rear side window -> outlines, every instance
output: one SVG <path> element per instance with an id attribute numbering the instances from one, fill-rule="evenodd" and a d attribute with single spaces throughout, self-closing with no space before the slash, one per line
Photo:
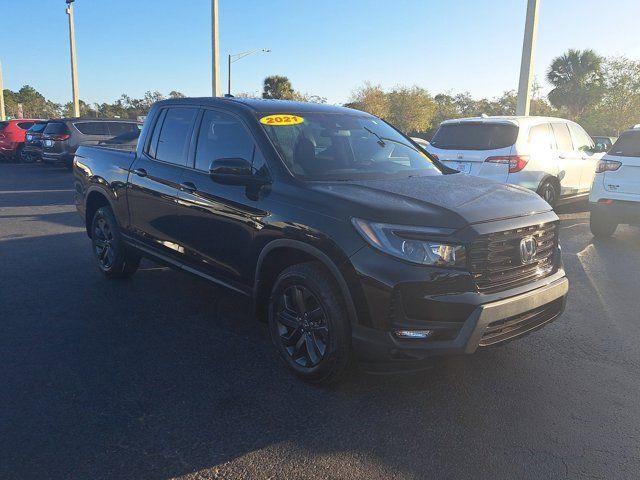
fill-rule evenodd
<path id="1" fill-rule="evenodd" d="M 549 125 L 545 123 L 545 124 L 538 125 L 531 127 L 529 134 L 529 143 L 534 149 L 539 150 L 548 150 L 552 149 L 552 139 L 549 128 Z"/>
<path id="2" fill-rule="evenodd" d="M 498 149 L 508 147 L 514 144 L 517 138 L 519 128 L 515 125 L 509 124 L 487 123 L 479 123 L 465 122 L 465 123 L 441 125 L 431 141 L 431 145 L 437 148 L 444 149 L 469 150 L 485 150 Z"/>
<path id="3" fill-rule="evenodd" d="M 130 132 L 139 131 L 138 124 L 131 122 L 107 122 L 110 135 L 117 136 L 126 133 Z"/>
<path id="4" fill-rule="evenodd" d="M 44 134 L 55 134 L 53 135 L 62 134 L 67 134 L 69 133 L 67 128 L 65 124 L 64 123 L 56 122 L 50 122 L 52 123 L 48 123 L 44 131 Z"/>
<path id="5" fill-rule="evenodd" d="M 106 122 L 79 122 L 73 124 L 82 134 L 87 135 L 105 136 L 109 134 Z"/>
<path id="6" fill-rule="evenodd" d="M 155 159 L 179 165 L 186 165 L 187 154 L 190 142 L 190 134 L 195 117 L 197 113 L 197 109 L 191 108 L 169 108 L 160 127 L 157 146 L 155 148 Z"/>
<path id="7" fill-rule="evenodd" d="M 607 155 L 635 157 L 640 157 L 640 131 L 636 132 L 629 132 L 623 133 L 613 145 Z"/>
<path id="8" fill-rule="evenodd" d="M 39 133 L 44 131 L 46 127 L 47 124 L 43 123 L 37 123 L 33 125 L 29 130 L 30 133 Z"/>
<path id="9" fill-rule="evenodd" d="M 221 158 L 242 158 L 250 162 L 252 161 L 254 147 L 254 143 L 249 133 L 237 118 L 229 114 L 208 110 L 204 114 L 198 137 L 195 168 L 201 170 L 208 171 L 212 161 Z"/>
<path id="10" fill-rule="evenodd" d="M 563 123 L 552 123 L 552 128 L 555 138 L 557 149 L 562 150 L 573 150 L 573 146 L 571 138 L 567 124 Z"/>
<path id="11" fill-rule="evenodd" d="M 0 122 L 0 131 L 3 131 L 9 124 L 9 122 Z"/>
<path id="12" fill-rule="evenodd" d="M 34 124 L 34 122 L 21 122 L 17 123 L 17 125 L 20 129 L 25 130 L 29 130 Z"/>
<path id="13" fill-rule="evenodd" d="M 588 151 L 592 149 L 594 145 L 591 138 L 582 128 L 577 125 L 569 124 L 569 127 L 573 137 L 573 141 L 575 146 L 574 149 L 582 151 Z"/>

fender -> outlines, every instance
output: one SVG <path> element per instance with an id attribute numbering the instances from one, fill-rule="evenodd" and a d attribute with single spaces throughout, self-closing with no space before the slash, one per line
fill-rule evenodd
<path id="1" fill-rule="evenodd" d="M 259 291 L 259 280 L 261 276 L 262 264 L 266 256 L 272 251 L 278 248 L 289 248 L 299 250 L 312 256 L 322 263 L 331 273 L 337 283 L 345 301 L 350 322 L 354 324 L 358 323 L 358 320 L 354 303 L 350 291 L 346 282 L 338 267 L 329 256 L 317 248 L 307 243 L 301 241 L 288 239 L 278 239 L 270 242 L 263 248 L 258 258 L 256 269 L 253 292 L 253 303 L 255 308 L 258 300 L 257 296 Z"/>

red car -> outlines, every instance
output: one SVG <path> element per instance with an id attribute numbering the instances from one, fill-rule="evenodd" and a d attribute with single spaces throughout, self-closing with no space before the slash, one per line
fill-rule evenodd
<path id="1" fill-rule="evenodd" d="M 11 160 L 20 161 L 21 153 L 24 147 L 26 131 L 38 120 L 30 119 L 15 119 L 0 122 L 0 156 L 7 160 Z"/>

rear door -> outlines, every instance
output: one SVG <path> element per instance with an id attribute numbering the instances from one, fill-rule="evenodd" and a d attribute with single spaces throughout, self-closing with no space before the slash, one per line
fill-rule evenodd
<path id="1" fill-rule="evenodd" d="M 130 215 L 130 229 L 138 238 L 152 247 L 172 256 L 180 256 L 184 250 L 177 240 L 177 234 L 179 230 L 176 204 L 178 187 L 186 166 L 193 128 L 198 109 L 189 107 L 173 107 L 163 109 L 159 113 L 150 138 L 133 165 L 129 180 L 127 195 Z"/>
<path id="2" fill-rule="evenodd" d="M 617 171 L 606 171 L 604 175 L 604 187 L 608 191 L 630 195 L 635 195 L 640 196 L 640 130 L 636 132 L 629 132 L 623 133 L 613 146 L 607 155 L 607 159 L 623 163 Z"/>
<path id="3" fill-rule="evenodd" d="M 499 157 L 507 157 L 512 154 L 513 147 L 518 135 L 518 126 L 510 122 L 459 121 L 459 122 L 442 124 L 434 136 L 427 150 L 438 156 L 439 160 L 449 167 L 471 175 L 489 178 L 502 182 L 507 181 L 509 167 L 508 160 L 500 161 Z M 495 161 L 485 162 L 493 156 Z"/>
<path id="4" fill-rule="evenodd" d="M 553 122 L 551 125 L 555 140 L 558 170 L 558 177 L 561 187 L 561 196 L 564 197 L 575 195 L 580 192 L 580 187 L 581 175 L 583 164 L 582 155 L 574 149 L 572 138 L 567 123 L 563 122 Z"/>
<path id="5" fill-rule="evenodd" d="M 591 188 L 597 164 L 604 154 L 594 152 L 595 143 L 591 137 L 586 133 L 583 128 L 576 124 L 570 123 L 569 126 L 573 141 L 575 153 L 582 159 L 581 170 L 581 177 L 579 189 L 580 193 L 588 193 Z"/>

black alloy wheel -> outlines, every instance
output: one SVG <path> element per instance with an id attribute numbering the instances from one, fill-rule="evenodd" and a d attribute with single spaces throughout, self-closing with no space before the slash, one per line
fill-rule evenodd
<path id="1" fill-rule="evenodd" d="M 111 228 L 105 219 L 101 217 L 97 219 L 94 225 L 93 238 L 93 243 L 96 257 L 102 270 L 108 270 L 112 267 L 114 262 L 115 252 L 113 245 L 114 237 Z"/>
<path id="2" fill-rule="evenodd" d="M 301 285 L 292 285 L 283 292 L 278 300 L 277 315 L 277 326 L 280 339 L 285 350 L 294 362 L 303 367 L 311 368 L 318 365 L 323 359 L 327 351 L 330 334 L 326 314 L 317 297 L 307 288 Z"/>

